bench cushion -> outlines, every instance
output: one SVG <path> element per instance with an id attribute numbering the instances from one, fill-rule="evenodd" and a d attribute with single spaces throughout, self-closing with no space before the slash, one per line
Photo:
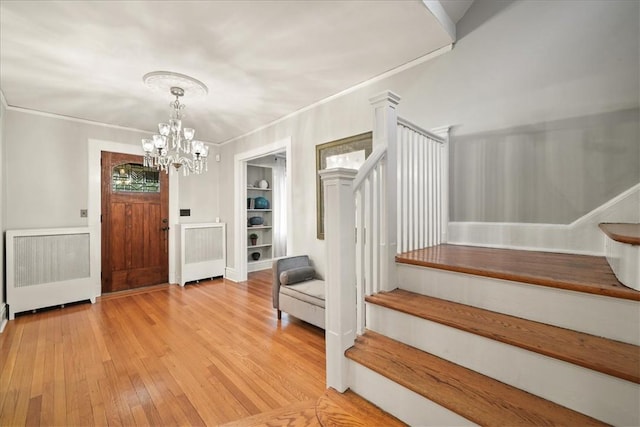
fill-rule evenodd
<path id="1" fill-rule="evenodd" d="M 280 287 L 280 293 L 323 308 L 325 307 L 325 281 L 316 279 L 303 282 L 292 285 L 284 286 Z"/>

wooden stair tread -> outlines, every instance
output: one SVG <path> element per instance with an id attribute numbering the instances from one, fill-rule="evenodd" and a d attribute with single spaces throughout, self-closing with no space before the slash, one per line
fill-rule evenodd
<path id="1" fill-rule="evenodd" d="M 398 289 L 393 291 L 366 297 L 366 301 L 382 306 L 512 345 L 633 382 L 640 383 L 640 347 L 625 343 L 516 317 Z"/>
<path id="2" fill-rule="evenodd" d="M 602 223 L 598 225 L 607 236 L 616 241 L 633 245 L 640 245 L 640 224 L 626 223 Z"/>
<path id="3" fill-rule="evenodd" d="M 383 426 L 387 427 L 402 426 L 407 425 L 381 409 L 352 391 L 348 390 L 344 393 L 340 393 L 330 387 L 320 398 L 316 406 L 316 413 L 322 427 L 339 426 L 347 427 L 352 426 Z"/>
<path id="4" fill-rule="evenodd" d="M 385 376 L 395 382 L 480 425 L 581 425 L 607 425 L 599 421 L 556 404 L 463 367 L 371 331 L 367 331 L 364 335 L 358 337 L 354 346 L 346 351 L 347 357 Z"/>
<path id="5" fill-rule="evenodd" d="M 612 297 L 640 301 L 640 292 L 625 286 L 619 282 L 605 258 L 593 256 L 492 248 L 444 244 L 396 255 L 396 261 L 401 263 L 440 269 L 538 285 Z"/>
<path id="6" fill-rule="evenodd" d="M 321 427 L 320 422 L 316 416 L 316 402 L 312 400 L 292 404 L 285 407 L 276 409 L 224 424 L 220 427 L 280 427 L 290 426 L 311 427 Z"/>

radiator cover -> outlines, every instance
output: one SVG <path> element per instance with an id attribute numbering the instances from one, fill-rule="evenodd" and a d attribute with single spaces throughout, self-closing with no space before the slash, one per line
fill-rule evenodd
<path id="1" fill-rule="evenodd" d="M 97 296 L 96 275 L 92 274 L 90 250 L 91 233 L 89 228 L 66 228 L 62 229 L 7 230 L 6 237 L 7 301 L 9 308 L 9 319 L 14 319 L 15 313 L 78 301 L 87 300 L 94 302 Z"/>
<path id="2" fill-rule="evenodd" d="M 180 278 L 179 282 L 181 286 L 190 281 L 221 276 L 224 276 L 226 264 L 226 225 L 223 223 L 199 223 L 195 224 L 180 224 L 180 251 L 181 255 L 180 270 Z"/>

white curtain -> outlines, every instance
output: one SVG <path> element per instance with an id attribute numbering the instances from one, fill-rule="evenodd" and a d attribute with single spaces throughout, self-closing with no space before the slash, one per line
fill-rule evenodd
<path id="1" fill-rule="evenodd" d="M 276 163 L 273 169 L 273 212 L 274 216 L 273 231 L 273 243 L 274 257 L 281 257 L 286 255 L 287 229 L 287 211 L 286 188 L 286 159 L 280 157 L 276 157 Z"/>

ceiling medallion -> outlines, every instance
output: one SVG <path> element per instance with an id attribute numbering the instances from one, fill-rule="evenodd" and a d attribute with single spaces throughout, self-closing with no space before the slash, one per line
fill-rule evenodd
<path id="1" fill-rule="evenodd" d="M 154 89 L 169 91 L 176 99 L 168 105 L 171 107 L 169 123 L 158 123 L 159 134 L 153 135 L 152 139 L 142 139 L 142 147 L 145 153 L 144 166 L 153 167 L 168 173 L 170 164 L 177 170 L 182 168 L 184 175 L 193 174 L 200 174 L 207 171 L 207 160 L 209 147 L 202 142 L 194 139 L 196 129 L 183 127 L 182 120 L 184 116 L 185 105 L 180 103 L 180 98 L 187 93 L 197 95 L 204 95 L 208 93 L 206 85 L 195 79 L 182 74 L 163 71 L 157 71 L 143 75 L 143 80 L 146 85 Z"/>
<path id="2" fill-rule="evenodd" d="M 204 95 L 208 94 L 208 89 L 206 85 L 200 81 L 196 79 L 186 75 L 178 73 L 166 71 L 156 71 L 145 74 L 143 77 L 143 82 L 152 89 L 165 92 L 170 90 L 173 87 L 177 87 L 183 89 L 184 93 L 190 95 Z"/>

